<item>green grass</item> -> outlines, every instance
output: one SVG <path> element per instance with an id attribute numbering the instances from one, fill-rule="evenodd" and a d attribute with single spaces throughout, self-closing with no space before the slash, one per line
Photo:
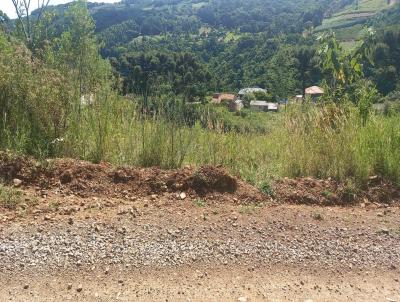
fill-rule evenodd
<path id="1" fill-rule="evenodd" d="M 202 199 L 199 198 L 193 201 L 193 202 L 196 206 L 201 207 L 205 207 L 207 205 L 206 201 L 205 201 Z"/>
<path id="2" fill-rule="evenodd" d="M 23 199 L 22 192 L 16 189 L 11 187 L 7 187 L 0 184 L 0 206 L 9 209 L 13 210 L 17 208 L 23 201 Z"/>
<path id="3" fill-rule="evenodd" d="M 342 15 L 343 13 L 364 12 L 366 11 L 371 12 L 375 12 L 388 8 L 389 6 L 388 0 L 359 0 L 359 4 L 358 11 L 355 3 L 347 6 L 341 11 Z"/>
<path id="4" fill-rule="evenodd" d="M 357 40 L 362 33 L 361 26 L 366 20 L 375 14 L 382 10 L 390 8 L 388 0 L 359 0 L 359 4 L 358 9 L 354 3 L 349 5 L 345 7 L 341 10 L 330 17 L 331 18 L 324 19 L 322 25 L 316 28 L 316 32 L 332 29 L 340 36 L 342 35 L 342 38 L 338 37 L 339 41 Z"/>
<path id="5" fill-rule="evenodd" d="M 63 144 L 60 148 L 60 156 L 76 157 L 94 161 L 104 160 L 120 165 L 128 164 L 138 166 L 159 166 L 165 168 L 173 168 L 188 165 L 224 165 L 233 173 L 258 186 L 269 194 L 273 194 L 269 184 L 272 178 L 310 176 L 321 178 L 333 178 L 343 182 L 354 183 L 358 185 L 365 183 L 370 175 L 380 175 L 395 182 L 400 182 L 400 115 L 396 114 L 388 117 L 372 114 L 367 124 L 363 126 L 357 110 L 353 105 L 329 105 L 318 107 L 313 105 L 291 106 L 269 126 L 270 131 L 265 133 L 209 130 L 205 129 L 198 124 L 192 127 L 171 124 L 162 118 L 142 119 L 135 113 L 135 109 L 128 103 L 117 101 L 116 103 L 108 102 L 111 109 L 105 110 L 100 119 L 104 124 L 99 126 L 87 111 L 84 120 L 88 123 L 83 125 L 78 136 L 75 130 L 66 136 Z"/>
<path id="6" fill-rule="evenodd" d="M 336 38 L 340 41 L 358 40 L 362 38 L 364 38 L 363 37 L 367 30 L 364 26 L 360 24 L 356 24 L 356 25 L 349 27 L 335 30 Z"/>

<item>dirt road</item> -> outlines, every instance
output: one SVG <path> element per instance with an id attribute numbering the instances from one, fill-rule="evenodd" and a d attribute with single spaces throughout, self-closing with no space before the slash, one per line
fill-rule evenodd
<path id="1" fill-rule="evenodd" d="M 17 217 L 0 225 L 0 258 L 1 268 L 0 301 L 400 301 L 400 209 L 396 207 L 359 206 L 346 208 L 296 205 L 254 205 L 200 204 L 194 201 L 178 201 L 170 205 L 148 204 L 146 200 L 135 200 L 135 212 L 126 211 L 126 202 L 115 200 L 96 200 L 99 207 L 86 207 L 91 201 L 83 199 L 78 210 L 70 214 L 40 214 Z M 101 205 L 108 202 L 114 205 L 105 208 Z"/>

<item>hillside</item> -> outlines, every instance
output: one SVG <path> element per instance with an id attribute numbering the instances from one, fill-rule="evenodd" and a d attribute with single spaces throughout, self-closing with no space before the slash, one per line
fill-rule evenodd
<path id="1" fill-rule="evenodd" d="M 334 30 L 340 42 L 347 48 L 352 48 L 356 45 L 356 41 L 360 40 L 365 33 L 365 25 L 369 22 L 379 13 L 393 8 L 396 4 L 396 0 L 356 0 L 330 15 L 326 16 L 321 25 L 314 30 L 318 32 L 329 30 Z"/>

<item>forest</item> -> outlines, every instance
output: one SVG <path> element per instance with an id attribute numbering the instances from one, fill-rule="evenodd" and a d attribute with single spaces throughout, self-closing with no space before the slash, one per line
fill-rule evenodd
<path id="1" fill-rule="evenodd" d="M 0 126 L 0 148 L 20 154 L 32 155 L 38 158 L 67 157 L 124 164 L 173 168 L 187 165 L 222 164 L 238 175 L 261 188 L 267 188 L 271 179 L 298 176 L 330 177 L 347 183 L 361 185 L 372 175 L 379 175 L 397 183 L 400 179 L 399 154 L 400 132 L 400 3 L 378 12 L 363 22 L 365 32 L 352 49 L 345 47 L 332 30 L 316 31 L 326 19 L 354 4 L 351 0 L 332 1 L 318 0 L 250 0 L 206 0 L 127 0 L 114 4 L 95 4 L 80 0 L 66 5 L 50 6 L 20 10 L 17 19 L 11 21 L 4 13 L 0 13 Z M 253 112 L 247 108 L 235 113 L 209 103 L 214 92 L 230 92 L 235 94 L 243 87 L 261 87 L 269 92 L 263 97 L 270 102 L 287 102 L 313 84 L 324 88 L 325 94 L 317 103 L 307 100 L 299 104 L 288 105 L 278 114 Z M 378 103 L 383 109 L 378 112 L 373 108 Z"/>

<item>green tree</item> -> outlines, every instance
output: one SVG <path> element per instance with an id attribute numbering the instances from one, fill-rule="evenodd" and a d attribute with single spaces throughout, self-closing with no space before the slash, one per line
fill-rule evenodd
<path id="1" fill-rule="evenodd" d="M 69 8 L 65 15 L 66 21 L 66 30 L 62 33 L 60 38 L 58 38 L 53 41 L 51 50 L 47 54 L 47 61 L 73 79 L 76 83 L 76 93 L 77 99 L 81 99 L 82 96 L 89 94 L 94 94 L 99 91 L 102 85 L 110 76 L 110 68 L 109 63 L 101 58 L 99 51 L 99 44 L 95 35 L 95 28 L 93 20 L 88 10 L 86 1 L 82 0 L 78 0 L 72 5 Z"/>
<path id="2" fill-rule="evenodd" d="M 360 57 L 357 55 L 353 55 L 343 50 L 336 38 L 334 33 L 328 33 L 318 37 L 321 45 L 319 53 L 321 65 L 325 77 L 328 81 L 330 88 L 334 90 L 339 89 L 346 89 L 349 85 L 353 83 L 363 76 L 362 66 L 360 62 Z"/>
<path id="3" fill-rule="evenodd" d="M 38 35 L 40 35 L 40 25 L 44 13 L 49 4 L 50 0 L 38 0 L 35 15 L 31 14 L 32 7 L 31 4 L 32 4 L 31 0 L 11 0 L 14 6 L 18 19 L 19 23 L 17 24 L 21 29 L 22 34 L 26 44 L 30 50 L 35 51 Z"/>
<path id="4" fill-rule="evenodd" d="M 7 25 L 10 20 L 7 15 L 8 14 L 6 14 L 2 11 L 0 9 L 0 30 L 5 30 L 5 29 Z"/>
<path id="5" fill-rule="evenodd" d="M 296 61 L 296 66 L 298 70 L 298 76 L 301 83 L 301 87 L 302 95 L 305 95 L 305 91 L 307 87 L 314 84 L 318 78 L 319 72 L 318 67 L 318 59 L 317 52 L 315 48 L 311 46 L 300 46 L 295 49 L 294 53 L 294 57 Z"/>

